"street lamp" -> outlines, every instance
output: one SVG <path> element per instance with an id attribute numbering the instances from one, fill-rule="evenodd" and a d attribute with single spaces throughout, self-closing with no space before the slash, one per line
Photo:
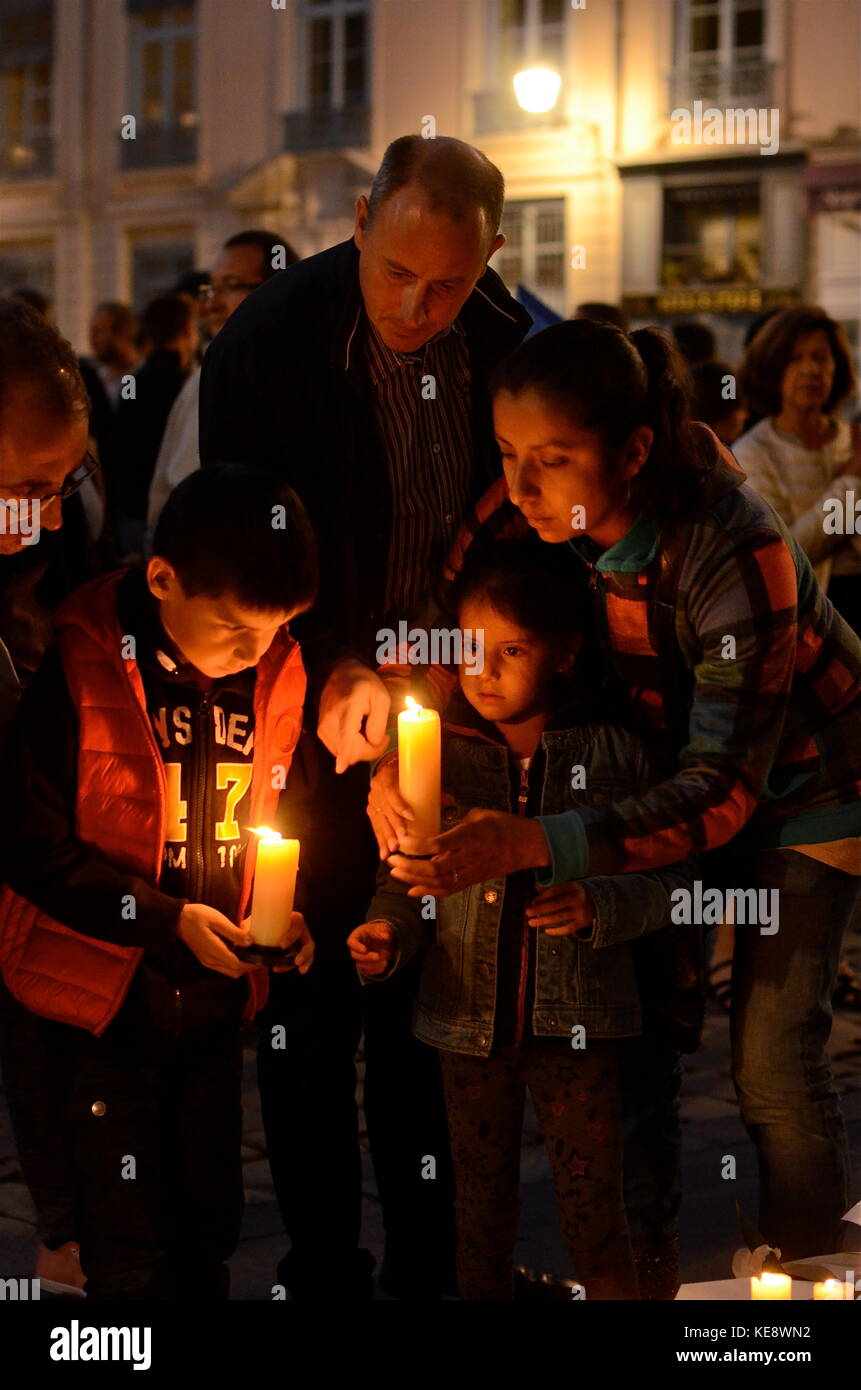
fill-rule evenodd
<path id="1" fill-rule="evenodd" d="M 534 113 L 546 112 L 552 109 L 556 102 L 560 91 L 561 81 L 560 75 L 550 68 L 537 67 L 524 70 L 516 74 L 513 79 L 514 88 L 518 103 L 523 110 Z"/>

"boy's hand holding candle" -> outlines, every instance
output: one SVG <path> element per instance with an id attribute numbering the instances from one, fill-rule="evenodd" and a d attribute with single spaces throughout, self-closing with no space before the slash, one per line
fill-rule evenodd
<path id="1" fill-rule="evenodd" d="M 289 932 L 284 944 L 285 948 L 295 948 L 296 952 L 291 959 L 284 963 L 271 965 L 274 973 L 281 973 L 297 968 L 300 974 L 305 975 L 311 967 L 315 952 L 315 944 L 302 912 L 292 911 Z M 248 943 L 252 944 L 251 926 L 252 918 L 248 917 L 242 924 L 243 929 L 248 929 Z"/>
<path id="2" fill-rule="evenodd" d="M 251 943 L 242 943 L 237 950 L 239 958 L 253 964 L 266 964 L 283 969 L 298 963 L 299 955 L 306 968 L 299 971 L 305 974 L 313 957 L 313 943 L 302 915 L 293 911 L 300 842 L 283 838 L 279 832 L 268 828 L 252 829 L 251 833 L 259 837 L 256 856 L 251 916 L 248 920 Z M 291 950 L 300 940 L 303 944 L 295 950 Z"/>
<path id="3" fill-rule="evenodd" d="M 225 944 L 225 940 L 241 947 L 248 947 L 252 939 L 246 923 L 238 927 L 219 911 L 205 904 L 186 904 L 180 915 L 177 926 L 177 936 L 197 958 L 204 967 L 233 978 L 239 978 L 253 966 L 242 962 L 232 950 Z"/>
<path id="4" fill-rule="evenodd" d="M 352 958 L 363 974 L 374 975 L 383 973 L 388 969 L 395 954 L 397 946 L 397 933 L 390 923 L 382 920 L 377 920 L 361 925 L 354 930 L 346 940 Z"/>

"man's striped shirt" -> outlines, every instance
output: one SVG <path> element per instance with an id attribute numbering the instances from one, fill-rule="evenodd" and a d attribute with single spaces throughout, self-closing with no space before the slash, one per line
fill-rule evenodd
<path id="1" fill-rule="evenodd" d="M 430 576 L 437 576 L 469 505 L 473 447 L 470 420 L 471 377 L 468 344 L 458 321 L 414 353 L 404 354 L 389 349 L 368 321 L 365 353 L 377 422 L 382 437 L 391 492 L 392 510 L 383 623 L 396 626 L 399 619 L 407 619 L 426 593 Z"/>

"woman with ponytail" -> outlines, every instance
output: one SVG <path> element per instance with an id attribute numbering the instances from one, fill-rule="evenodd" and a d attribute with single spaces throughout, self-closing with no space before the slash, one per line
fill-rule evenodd
<path id="1" fill-rule="evenodd" d="M 861 643 L 823 596 L 805 555 L 771 507 L 745 484 L 745 475 L 709 429 L 688 419 L 688 372 L 670 342 L 654 328 L 627 335 L 614 326 L 579 319 L 554 326 L 526 341 L 503 362 L 495 381 L 494 420 L 505 474 L 470 515 L 450 561 L 451 581 L 469 545 L 529 527 L 587 577 L 605 660 L 594 681 L 626 689 L 635 730 L 666 754 L 663 777 L 642 796 L 611 795 L 561 814 L 528 818 L 479 809 L 432 842 L 429 861 L 391 857 L 392 871 L 418 895 L 447 896 L 491 877 L 531 868 L 540 890 L 557 889 L 589 877 L 649 871 L 702 852 L 703 891 L 716 882 L 739 892 L 732 999 L 733 1076 L 744 1122 L 757 1148 L 761 1180 L 760 1231 L 790 1259 L 839 1249 L 841 1216 L 850 1204 L 846 1134 L 826 1052 L 841 935 L 859 898 L 861 863 Z M 406 828 L 408 813 L 388 754 L 371 785 L 370 814 L 384 858 Z M 693 943 L 698 925 L 720 921 L 699 898 L 673 912 Z M 440 668 L 427 672 L 426 702 L 443 704 L 452 683 Z M 642 1168 L 630 1202 L 646 1210 Z M 394 671 L 416 686 L 415 667 Z M 626 1201 L 633 1167 L 626 1149 Z"/>

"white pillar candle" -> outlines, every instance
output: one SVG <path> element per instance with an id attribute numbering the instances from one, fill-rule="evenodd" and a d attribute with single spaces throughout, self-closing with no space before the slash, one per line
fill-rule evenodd
<path id="1" fill-rule="evenodd" d="M 844 1297 L 842 1282 L 833 1277 L 824 1281 L 814 1283 L 813 1298 L 816 1301 L 843 1301 Z"/>
<path id="2" fill-rule="evenodd" d="M 751 1301 L 783 1301 L 791 1299 L 791 1279 L 788 1275 L 764 1272 L 760 1278 L 751 1277 Z"/>
<path id="3" fill-rule="evenodd" d="M 256 945 L 271 947 L 283 947 L 287 944 L 292 915 L 299 855 L 299 840 L 284 840 L 276 830 L 253 830 L 259 837 L 255 870 L 250 931 Z"/>
<path id="4" fill-rule="evenodd" d="M 424 841 L 440 833 L 441 778 L 441 726 L 438 711 L 424 708 L 408 695 L 406 701 L 408 708 L 398 715 L 399 786 L 401 794 L 413 810 L 415 818 L 409 825 L 409 835 L 402 840 L 400 846 L 406 854 L 422 854 Z"/>

